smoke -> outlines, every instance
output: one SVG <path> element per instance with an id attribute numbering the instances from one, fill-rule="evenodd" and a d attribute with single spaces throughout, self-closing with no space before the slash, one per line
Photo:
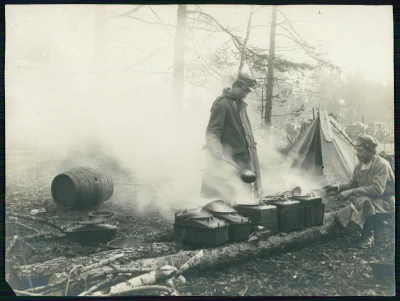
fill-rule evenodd
<path id="1" fill-rule="evenodd" d="M 219 96 L 210 93 L 204 102 L 199 101 L 193 105 L 186 106 L 183 116 L 176 116 L 174 101 L 167 88 L 152 89 L 129 84 L 120 77 L 106 77 L 83 75 L 66 76 L 61 74 L 54 76 L 47 73 L 37 80 L 31 79 L 31 84 L 25 85 L 24 91 L 10 90 L 10 95 L 17 99 L 20 106 L 8 120 L 7 135 L 7 144 L 22 146 L 43 155 L 43 162 L 48 152 L 54 153 L 53 162 L 57 172 L 62 172 L 73 167 L 88 166 L 109 172 L 114 179 L 115 191 L 112 201 L 113 204 L 132 208 L 144 214 L 150 208 L 155 208 L 167 218 L 172 219 L 174 210 L 178 208 L 190 208 L 204 205 L 208 201 L 200 197 L 200 191 L 205 165 L 205 130 L 209 117 L 212 100 Z M 264 194 L 276 193 L 299 186 L 306 190 L 315 186 L 315 181 L 284 167 L 284 159 L 278 151 L 279 140 L 273 135 L 257 137 L 257 143 Z M 228 189 L 223 197 L 236 204 L 255 202 L 248 188 L 241 182 L 239 172 L 227 163 L 222 162 L 211 169 L 216 175 L 223 174 L 224 178 L 215 180 L 214 185 L 223 182 Z M 46 83 L 42 84 L 45 76 Z"/>
<path id="2" fill-rule="evenodd" d="M 24 149 L 34 154 L 39 165 L 44 162 L 51 163 L 45 179 L 49 179 L 73 167 L 87 166 L 110 172 L 116 186 L 110 204 L 130 208 L 142 213 L 155 208 L 171 220 L 174 209 L 202 206 L 207 200 L 200 198 L 200 189 L 205 165 L 205 133 L 212 101 L 222 92 L 222 86 L 197 98 L 194 89 L 187 89 L 183 115 L 177 116 L 175 108 L 176 101 L 171 95 L 170 84 L 163 83 L 162 76 L 156 74 L 132 73 L 122 68 L 115 71 L 94 72 L 90 69 L 88 60 L 93 54 L 93 22 L 87 22 L 87 16 L 83 11 L 75 24 L 80 30 L 76 32 L 69 27 L 69 16 L 63 21 L 58 16 L 51 20 L 43 16 L 56 16 L 52 13 L 32 19 L 32 14 L 27 11 L 21 18 L 29 18 L 31 24 L 22 26 L 17 13 L 7 23 L 20 25 L 14 27 L 19 33 L 9 33 L 7 43 L 7 63 L 5 72 L 6 86 L 6 139 L 7 151 L 14 149 Z M 276 149 L 277 145 L 272 136 L 257 138 L 262 174 L 262 180 L 265 192 L 277 192 L 293 185 L 311 185 L 300 175 L 295 177 L 292 171 L 284 170 L 279 163 L 282 159 Z M 242 203 L 253 201 L 252 196 L 240 181 L 238 171 L 226 163 L 213 166 L 216 172 L 223 172 L 228 179 L 219 179 L 227 184 L 226 199 Z M 18 57 L 29 56 L 30 52 L 21 52 L 29 47 L 36 41 L 51 54 L 47 66 L 23 64 L 18 61 Z M 110 70 L 119 65 L 111 59 L 122 60 L 120 54 L 108 55 Z M 150 66 L 152 62 L 147 62 L 145 70 L 162 70 L 159 60 Z M 60 45 L 47 38 L 44 28 L 53 33 Z M 136 35 L 131 34 L 137 44 L 141 43 Z M 131 58 L 139 64 L 139 58 L 132 54 Z M 136 32 L 142 31 L 142 27 L 135 27 Z M 32 174 L 31 178 L 39 181 L 38 177 Z M 23 44 L 28 36 L 31 42 Z M 145 52 L 155 45 L 149 45 Z M 119 64 L 126 65 L 125 61 Z"/>

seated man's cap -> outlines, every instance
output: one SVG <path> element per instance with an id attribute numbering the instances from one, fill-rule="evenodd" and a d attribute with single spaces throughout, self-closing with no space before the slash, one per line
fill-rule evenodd
<path id="1" fill-rule="evenodd" d="M 369 135 L 363 134 L 362 134 L 357 137 L 356 141 L 358 144 L 366 149 L 371 150 L 375 150 L 379 143 L 378 142 L 374 137 Z"/>

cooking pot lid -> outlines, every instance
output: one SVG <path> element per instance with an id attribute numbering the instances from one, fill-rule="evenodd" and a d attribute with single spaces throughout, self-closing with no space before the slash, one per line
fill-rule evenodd
<path id="1" fill-rule="evenodd" d="M 114 215 L 114 213 L 109 211 L 92 211 L 88 213 L 88 216 L 93 217 L 110 217 Z"/>
<path id="2" fill-rule="evenodd" d="M 236 213 L 235 209 L 228 205 L 222 200 L 217 200 L 213 201 L 204 206 L 203 209 L 208 211 L 222 213 Z"/>
<path id="3" fill-rule="evenodd" d="M 257 207 L 261 205 L 258 203 L 251 203 L 249 204 L 238 204 L 235 206 L 240 207 L 244 207 L 242 206 L 249 207 Z"/>
<path id="4" fill-rule="evenodd" d="M 194 209 L 187 209 L 175 213 L 175 220 L 194 219 L 203 219 L 210 218 L 212 215 L 207 212 L 201 208 L 198 208 Z"/>

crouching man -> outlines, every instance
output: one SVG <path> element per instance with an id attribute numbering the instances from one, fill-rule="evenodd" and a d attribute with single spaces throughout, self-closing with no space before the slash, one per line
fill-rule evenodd
<path id="1" fill-rule="evenodd" d="M 350 200 L 350 205 L 340 210 L 337 217 L 339 222 L 342 227 L 346 227 L 351 220 L 362 228 L 363 232 L 358 247 L 365 248 L 371 247 L 374 242 L 374 223 L 376 220 L 376 214 L 394 212 L 395 204 L 394 190 L 395 188 L 395 177 L 390 165 L 386 160 L 376 155 L 376 148 L 378 143 L 374 137 L 367 135 L 360 135 L 356 140 L 356 154 L 359 161 L 354 170 L 351 182 L 338 185 L 331 185 L 324 187 L 327 192 L 335 190 L 340 193 L 338 197 L 339 200 Z"/>

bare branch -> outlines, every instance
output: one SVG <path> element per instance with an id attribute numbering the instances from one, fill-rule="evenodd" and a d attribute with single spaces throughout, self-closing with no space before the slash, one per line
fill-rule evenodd
<path id="1" fill-rule="evenodd" d="M 299 86 L 286 81 L 281 79 L 275 78 L 273 79 L 277 82 L 282 82 L 297 88 L 303 91 L 312 93 L 317 94 L 322 94 L 325 92 L 321 91 L 313 91 L 306 89 L 304 89 L 300 87 Z"/>
<path id="2" fill-rule="evenodd" d="M 283 17 L 284 17 L 286 21 L 290 26 L 295 34 L 297 34 L 298 37 L 303 40 L 303 43 L 305 43 L 305 42 L 302 37 L 294 28 L 292 24 L 287 18 L 283 12 L 279 9 L 278 10 Z"/>
<path id="3" fill-rule="evenodd" d="M 171 38 L 173 38 L 172 34 L 169 31 L 166 25 L 161 19 L 158 15 L 152 8 L 149 4 L 148 6 L 153 13 L 156 17 L 161 23 L 162 24 L 164 29 Z"/>
<path id="4" fill-rule="evenodd" d="M 111 19 L 116 18 L 128 16 L 132 14 L 133 13 L 137 12 L 140 8 L 144 7 L 144 5 L 139 5 L 134 8 L 128 11 L 128 12 L 116 14 L 109 16 L 107 17 Z"/>
<path id="5" fill-rule="evenodd" d="M 287 38 L 302 46 L 302 48 L 306 47 L 312 49 L 314 48 L 310 46 L 301 42 L 294 38 L 286 35 L 284 34 L 275 34 L 278 36 L 282 36 Z"/>
<path id="6" fill-rule="evenodd" d="M 176 28 L 176 26 L 171 24 L 165 24 L 158 22 L 153 22 L 142 19 L 137 17 L 131 16 L 125 16 L 125 17 L 136 20 L 140 21 L 147 24 L 154 25 L 163 25 L 167 27 L 171 27 Z"/>

